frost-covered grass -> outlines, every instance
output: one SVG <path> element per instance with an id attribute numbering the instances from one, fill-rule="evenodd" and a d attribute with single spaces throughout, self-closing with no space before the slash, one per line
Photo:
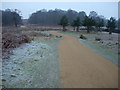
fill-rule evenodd
<path id="1" fill-rule="evenodd" d="M 95 52 L 103 56 L 115 64 L 118 65 L 118 56 L 117 52 L 112 49 L 103 47 L 101 44 L 94 41 L 90 42 L 92 41 L 88 41 L 80 39 L 79 38 L 80 43 L 84 44 L 86 46 L 91 49 Z"/>
<path id="2" fill-rule="evenodd" d="M 74 32 L 70 31 L 66 32 L 61 32 L 60 30 L 60 33 L 67 34 L 77 37 L 80 42 L 81 43 L 83 44 L 95 52 L 101 55 L 102 56 L 103 56 L 115 64 L 118 65 L 118 58 L 120 58 L 120 56 L 118 54 L 118 45 L 120 45 L 115 43 L 118 43 L 118 34 L 109 35 L 108 33 L 100 33 L 102 32 L 96 33 L 94 32 L 90 34 L 88 34 L 84 32 Z M 87 39 L 88 40 L 84 40 L 79 38 L 82 33 Z M 99 41 L 95 41 L 95 37 L 99 37 L 98 36 L 103 40 Z"/>
<path id="3" fill-rule="evenodd" d="M 58 57 L 58 44 L 61 39 L 52 38 L 48 38 L 42 37 L 43 38 L 37 37 L 36 38 L 35 36 L 34 41 L 30 42 L 32 43 L 27 43 L 20 46 L 20 47 L 13 50 L 13 55 L 11 55 L 9 59 L 4 59 L 3 62 L 3 78 L 2 76 L 3 86 L 6 88 L 58 88 L 60 83 L 59 76 L 59 67 L 60 63 Z M 43 33 L 47 33 L 49 32 L 45 32 Z"/>

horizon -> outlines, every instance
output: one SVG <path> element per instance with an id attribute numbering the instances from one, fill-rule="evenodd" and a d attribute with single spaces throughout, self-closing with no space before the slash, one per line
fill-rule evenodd
<path id="1" fill-rule="evenodd" d="M 22 19 L 28 19 L 32 13 L 34 13 L 40 10 L 45 9 L 48 11 L 48 10 L 52 10 L 59 9 L 67 11 L 69 9 L 74 10 L 78 12 L 83 11 L 87 14 L 85 15 L 89 15 L 90 11 L 94 11 L 97 12 L 98 15 L 102 15 L 103 16 L 107 19 L 111 18 L 109 17 L 115 17 L 113 18 L 118 19 L 118 2 L 2 2 L 2 10 L 9 9 L 16 9 L 20 10 L 22 15 Z"/>

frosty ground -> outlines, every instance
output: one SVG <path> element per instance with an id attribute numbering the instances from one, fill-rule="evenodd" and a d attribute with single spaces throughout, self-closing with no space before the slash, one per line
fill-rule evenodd
<path id="1" fill-rule="evenodd" d="M 38 33 L 38 36 L 34 36 L 34 40 L 33 40 L 29 43 L 22 44 L 21 46 L 13 50 L 13 54 L 7 59 L 3 59 L 3 63 L 2 68 L 3 72 L 2 75 L 3 87 L 8 88 L 45 88 L 55 88 L 59 87 L 59 82 L 60 84 L 59 77 L 59 68 L 60 62 L 58 58 L 58 44 L 61 39 L 53 35 L 53 37 L 39 37 L 39 34 L 42 33 L 45 35 L 49 35 L 50 34 L 46 32 L 48 31 L 44 31 L 40 32 L 39 31 L 35 33 L 37 35 Z M 24 31 L 23 31 L 24 33 L 26 32 Z M 34 32 L 31 33 L 34 34 Z"/>
<path id="2" fill-rule="evenodd" d="M 59 74 L 60 67 L 61 68 L 65 69 L 61 64 L 65 65 L 64 64 L 66 63 L 61 63 L 61 59 L 59 57 L 59 44 L 64 37 L 63 38 L 57 33 L 54 34 L 44 30 L 35 29 L 31 28 L 23 28 L 22 27 L 21 32 L 27 35 L 32 39 L 30 43 L 25 43 L 16 48 L 13 49 L 13 52 L 11 56 L 10 54 L 10 58 L 3 58 L 2 69 L 3 70 L 2 77 L 3 87 L 8 88 L 56 88 L 60 87 L 61 83 L 61 80 Z M 86 46 L 96 53 L 100 55 L 99 57 L 103 56 L 105 58 L 111 62 L 117 65 L 118 65 L 118 45 L 119 47 L 118 38 L 118 34 L 109 35 L 106 33 L 99 32 L 97 33 L 92 33 L 88 34 L 83 31 L 77 32 L 70 31 L 64 32 L 59 31 L 59 33 L 68 34 L 66 35 L 77 37 L 77 39 L 80 43 L 76 42 L 78 43 L 76 44 L 79 48 L 79 44 L 81 43 L 82 44 Z M 75 60 L 72 60 L 73 57 L 79 57 L 79 53 L 84 54 L 89 52 L 81 51 L 75 47 L 76 48 L 75 52 L 79 52 L 78 54 L 74 55 L 74 54 L 76 54 L 71 51 L 68 53 L 74 53 L 66 58 L 70 58 L 72 64 L 70 67 L 70 72 L 69 71 L 69 68 L 67 67 L 70 63 L 66 59 L 67 64 L 66 66 L 68 70 L 65 72 L 63 70 L 63 73 L 71 73 L 71 81 L 75 78 L 72 74 L 75 71 L 74 75 L 77 71 L 79 77 L 76 77 L 76 79 L 83 76 L 79 76 L 77 69 L 79 69 L 79 66 L 83 66 L 79 65 L 81 58 L 78 58 L 78 65 L 76 64 Z M 79 38 L 81 34 L 85 36 L 87 38 L 86 40 L 82 39 Z M 69 44 L 70 42 L 74 51 L 74 43 L 72 43 L 70 39 L 66 41 L 68 41 Z M 117 86 L 110 83 L 108 86 L 115 87 Z M 75 87 L 75 83 L 73 81 L 71 87 Z M 65 51 L 68 46 L 71 46 L 67 43 L 66 48 L 63 47 Z M 88 74 L 89 75 L 90 75 L 94 76 L 90 70 Z M 98 64 L 98 62 L 96 62 L 99 66 L 103 64 L 105 62 L 99 62 L 102 64 Z M 96 37 L 101 39 L 100 41 L 96 41 Z M 89 70 L 84 68 L 82 73 L 87 70 Z M 99 85 L 94 87 L 98 87 L 102 86 L 102 83 L 101 85 L 97 84 Z M 89 66 L 93 64 L 87 62 Z M 85 83 L 81 83 L 81 88 L 83 85 Z M 113 77 L 115 81 L 117 77 Z M 91 84 L 91 88 L 93 86 L 92 82 Z M 66 50 L 71 50 L 71 48 L 70 48 Z M 63 54 L 67 56 L 67 53 Z M 74 66 L 78 66 L 78 68 L 74 67 Z M 72 72 L 72 68 L 73 66 L 73 71 Z M 68 82 L 67 85 L 69 84 L 70 87 L 70 85 Z M 96 76 L 94 77 L 97 77 L 97 73 Z M 93 58 L 95 57 L 90 57 Z M 94 67 L 93 70 L 94 72 Z M 107 67 L 106 70 L 108 69 Z M 88 86 L 89 88 L 89 83 Z"/>

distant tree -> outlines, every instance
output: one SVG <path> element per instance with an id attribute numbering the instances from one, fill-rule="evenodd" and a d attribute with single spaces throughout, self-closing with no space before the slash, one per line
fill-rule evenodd
<path id="1" fill-rule="evenodd" d="M 75 10 L 68 9 L 66 13 L 67 14 L 65 14 L 68 19 L 68 22 L 71 23 L 72 23 L 73 20 L 78 16 L 78 12 L 74 11 Z"/>
<path id="2" fill-rule="evenodd" d="M 60 21 L 63 15 L 67 15 L 66 16 L 68 20 L 68 23 L 72 24 L 74 20 L 78 17 L 80 17 L 80 22 L 83 22 L 84 21 L 86 16 L 87 16 L 85 12 L 83 11 L 78 12 L 74 10 L 68 9 L 67 11 L 59 9 L 52 10 L 48 10 L 48 11 L 44 9 L 37 11 L 31 14 L 28 20 L 29 23 L 32 24 L 47 25 L 57 25 Z M 99 17 L 104 20 L 104 24 L 106 27 L 107 21 L 104 17 L 105 16 L 98 15 L 95 11 L 91 11 L 88 17 L 94 19 L 96 21 L 97 21 L 97 17 Z M 74 28 L 74 25 L 73 26 Z"/>
<path id="3" fill-rule="evenodd" d="M 107 27 L 109 30 L 109 34 L 112 34 L 112 30 L 115 29 L 116 25 L 115 21 L 116 23 L 116 21 L 112 16 L 109 21 L 108 19 Z"/>
<path id="4" fill-rule="evenodd" d="M 84 11 L 80 11 L 82 12 L 79 12 L 78 16 L 80 17 L 80 21 L 83 22 L 85 18 L 86 14 Z"/>
<path id="5" fill-rule="evenodd" d="M 20 11 L 16 9 L 12 12 L 13 14 L 13 20 L 16 27 L 18 27 L 16 26 L 20 23 L 18 22 L 21 22 L 21 16 L 19 16 Z"/>
<path id="6" fill-rule="evenodd" d="M 83 21 L 86 15 L 86 13 L 82 11 L 83 12 L 78 12 L 74 10 L 69 9 L 66 11 L 59 9 L 52 10 L 48 10 L 48 11 L 44 9 L 40 10 L 36 12 L 31 14 L 28 20 L 29 23 L 32 24 L 48 25 L 57 25 L 58 24 L 60 20 L 63 15 L 67 15 L 66 16 L 68 20 L 68 23 L 72 23 L 73 19 L 74 21 L 78 16 L 82 19 L 80 20 Z"/>
<path id="7" fill-rule="evenodd" d="M 87 28 L 87 32 L 90 33 L 91 27 L 94 26 L 95 26 L 95 20 L 86 16 L 84 21 L 83 22 L 83 26 L 86 26 Z"/>
<path id="8" fill-rule="evenodd" d="M 2 10 L 0 10 L 0 28 L 2 25 Z"/>
<path id="9" fill-rule="evenodd" d="M 96 25 L 95 25 L 98 31 L 100 31 L 101 27 L 105 26 L 104 25 L 104 20 L 102 19 L 103 20 L 96 21 Z"/>
<path id="10" fill-rule="evenodd" d="M 65 28 L 68 24 L 68 20 L 66 16 L 65 15 L 61 17 L 63 18 L 60 19 L 60 25 L 64 26 L 63 27 L 63 31 L 67 30 Z"/>
<path id="11" fill-rule="evenodd" d="M 77 33 L 79 30 L 79 26 L 81 25 L 80 18 L 81 17 L 77 17 L 74 21 L 74 24 L 77 28 Z"/>
<path id="12" fill-rule="evenodd" d="M 105 25 L 105 20 L 104 16 L 96 14 L 98 13 L 94 11 L 91 11 L 89 15 L 89 17 L 95 20 L 96 25 L 95 25 L 98 31 L 99 30 L 101 30 L 99 29 Z"/>
<path id="13" fill-rule="evenodd" d="M 4 10 L 6 11 L 2 11 L 2 25 L 15 25 L 17 27 L 18 24 L 21 24 L 22 20 L 20 15 L 19 14 L 20 10 L 19 12 L 16 8 L 14 11 L 9 9 Z"/>
<path id="14" fill-rule="evenodd" d="M 120 19 L 119 17 L 117 24 L 119 31 L 120 29 Z"/>
<path id="15" fill-rule="evenodd" d="M 75 26 L 76 28 L 75 24 L 75 20 L 73 20 L 71 24 L 71 27 L 72 25 L 74 32 L 75 30 Z"/>
<path id="16" fill-rule="evenodd" d="M 95 11 L 91 11 L 89 15 L 90 18 L 95 19 L 98 15 Z"/>

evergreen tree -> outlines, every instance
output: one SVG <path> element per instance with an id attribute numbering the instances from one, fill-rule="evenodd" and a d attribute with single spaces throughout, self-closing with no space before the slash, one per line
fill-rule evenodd
<path id="1" fill-rule="evenodd" d="M 65 15 L 61 17 L 63 18 L 60 19 L 60 25 L 64 26 L 63 27 L 63 31 L 67 30 L 65 28 L 68 24 L 68 20 L 66 16 Z"/>
<path id="2" fill-rule="evenodd" d="M 87 28 L 87 32 L 90 33 L 91 27 L 94 26 L 95 26 L 95 20 L 93 20 L 93 19 L 86 16 L 84 21 L 83 22 L 83 26 L 86 26 Z"/>
<path id="3" fill-rule="evenodd" d="M 108 19 L 107 27 L 109 30 L 109 34 L 112 34 L 112 30 L 115 29 L 116 26 L 115 21 L 116 21 L 112 16 L 109 21 Z"/>
<path id="4" fill-rule="evenodd" d="M 104 26 L 104 20 L 103 19 L 100 21 L 96 22 L 96 27 L 98 30 L 99 32 L 101 28 L 102 27 Z"/>
<path id="5" fill-rule="evenodd" d="M 74 19 L 74 23 L 77 28 L 77 33 L 79 30 L 79 26 L 81 25 L 80 18 L 81 17 L 77 17 L 75 21 Z"/>

